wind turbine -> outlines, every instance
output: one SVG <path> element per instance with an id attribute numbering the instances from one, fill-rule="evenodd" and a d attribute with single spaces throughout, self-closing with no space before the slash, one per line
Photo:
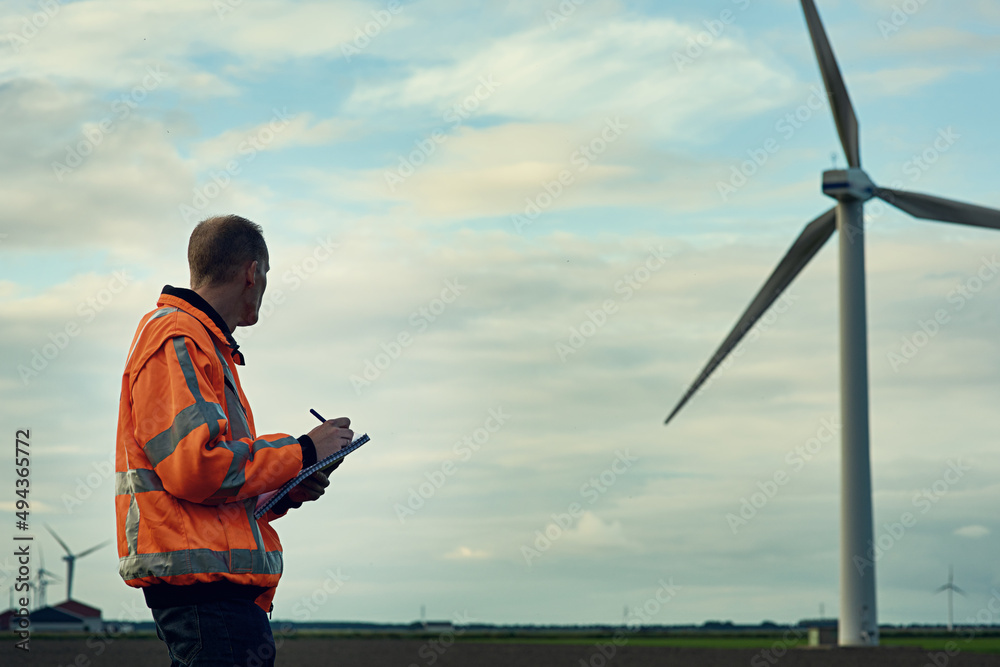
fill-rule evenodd
<path id="1" fill-rule="evenodd" d="M 938 588 L 934 593 L 938 593 L 947 590 L 948 594 L 948 622 L 947 629 L 950 633 L 953 629 L 953 592 L 959 593 L 961 595 L 965 596 L 965 593 L 958 587 L 953 584 L 953 569 L 950 565 L 949 568 L 948 583 Z"/>
<path id="2" fill-rule="evenodd" d="M 46 569 L 44 565 L 44 555 L 40 549 L 40 566 L 37 572 L 38 608 L 43 608 L 47 606 L 46 592 L 48 584 L 62 580 L 52 572 Z"/>
<path id="3" fill-rule="evenodd" d="M 840 232 L 839 245 L 841 388 L 841 531 L 839 645 L 879 645 L 875 587 L 874 558 L 869 557 L 873 536 L 871 477 L 869 447 L 869 419 L 863 205 L 875 196 L 918 218 L 1000 229 L 1000 211 L 923 194 L 878 187 L 861 168 L 858 122 L 836 60 L 813 0 L 800 0 L 849 168 L 823 172 L 822 193 L 837 200 L 837 205 L 809 223 L 791 247 L 726 338 L 665 421 L 669 423 L 744 336 L 819 251 L 836 230 Z"/>
<path id="4" fill-rule="evenodd" d="M 66 544 L 55 532 L 52 528 L 45 524 L 46 528 L 64 549 L 68 555 L 63 556 L 63 560 L 67 562 L 67 600 L 71 600 L 71 593 L 73 578 L 75 559 L 84 557 L 110 543 L 110 539 L 80 553 L 74 555 Z"/>

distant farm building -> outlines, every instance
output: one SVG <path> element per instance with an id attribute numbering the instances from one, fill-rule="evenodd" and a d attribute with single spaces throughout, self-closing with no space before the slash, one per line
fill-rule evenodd
<path id="1" fill-rule="evenodd" d="M 57 605 L 42 608 L 30 612 L 30 631 L 35 632 L 75 632 L 98 633 L 103 631 L 104 625 L 101 614 L 101 610 L 74 600 L 68 600 Z M 0 614 L 0 630 L 11 631 L 18 630 L 16 617 L 13 610 L 9 610 Z"/>

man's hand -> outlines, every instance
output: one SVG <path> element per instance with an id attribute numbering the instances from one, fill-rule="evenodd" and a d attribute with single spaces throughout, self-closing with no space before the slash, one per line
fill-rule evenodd
<path id="1" fill-rule="evenodd" d="M 317 471 L 292 488 L 288 493 L 288 498 L 292 501 L 298 503 L 302 503 L 316 500 L 322 496 L 325 492 L 326 487 L 330 484 L 328 476 L 321 471 Z"/>
<path id="2" fill-rule="evenodd" d="M 321 460 L 337 452 L 341 449 L 350 445 L 353 438 L 353 432 L 350 428 L 350 418 L 342 417 L 326 421 L 308 433 L 315 446 L 317 461 Z"/>

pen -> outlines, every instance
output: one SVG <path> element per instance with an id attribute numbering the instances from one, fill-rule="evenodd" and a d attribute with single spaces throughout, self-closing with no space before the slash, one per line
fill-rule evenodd
<path id="1" fill-rule="evenodd" d="M 339 460 L 325 468 L 320 471 L 325 474 L 329 474 L 339 466 L 342 461 L 343 460 Z M 317 419 L 324 423 L 328 420 L 326 420 L 314 409 L 310 409 L 310 413 L 314 415 Z"/>

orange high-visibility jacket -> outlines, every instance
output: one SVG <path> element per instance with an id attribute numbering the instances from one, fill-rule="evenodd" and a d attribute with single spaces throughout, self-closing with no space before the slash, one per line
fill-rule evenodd
<path id="1" fill-rule="evenodd" d="M 252 413 L 240 384 L 236 366 L 242 363 L 242 355 L 230 348 L 229 339 L 207 313 L 169 292 L 175 289 L 167 287 L 158 301 L 156 310 L 142 317 L 122 377 L 116 453 L 116 516 L 120 575 L 128 585 L 139 588 L 162 583 L 181 585 L 222 580 L 269 589 L 255 601 L 267 612 L 282 571 L 281 545 L 270 521 L 277 517 L 272 511 L 259 520 L 253 517 L 258 495 L 278 488 L 300 472 L 304 450 L 297 439 L 284 433 L 256 437 Z"/>

